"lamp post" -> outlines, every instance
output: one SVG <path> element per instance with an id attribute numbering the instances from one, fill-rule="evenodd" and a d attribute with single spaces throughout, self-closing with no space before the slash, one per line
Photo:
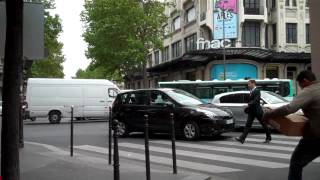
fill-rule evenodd
<path id="1" fill-rule="evenodd" d="M 226 80 L 226 56 L 225 41 L 225 4 L 227 1 L 228 0 L 224 0 L 223 5 L 222 14 L 223 12 L 223 44 L 222 42 L 223 50 L 223 57 L 224 71 L 223 78 L 224 76 L 223 80 Z"/>

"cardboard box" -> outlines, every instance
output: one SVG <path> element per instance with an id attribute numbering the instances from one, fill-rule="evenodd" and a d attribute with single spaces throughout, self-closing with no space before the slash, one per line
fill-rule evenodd
<path id="1" fill-rule="evenodd" d="M 305 116 L 297 114 L 291 114 L 285 117 L 268 120 L 270 121 L 268 122 L 270 125 L 281 133 L 288 136 L 302 136 L 305 126 L 307 120 L 308 120 Z"/>

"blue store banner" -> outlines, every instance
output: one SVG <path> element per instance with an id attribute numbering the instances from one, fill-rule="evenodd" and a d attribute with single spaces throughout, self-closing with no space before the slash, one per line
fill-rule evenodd
<path id="1" fill-rule="evenodd" d="M 226 79 L 235 80 L 248 78 L 257 79 L 257 68 L 255 65 L 249 64 L 226 64 Z M 224 66 L 223 64 L 219 64 L 217 65 L 213 65 L 211 69 L 211 77 L 212 81 L 214 79 L 223 80 L 224 78 Z"/>
<path id="2" fill-rule="evenodd" d="M 213 36 L 215 40 L 222 39 L 223 39 L 223 31 L 225 31 L 225 37 L 226 39 L 230 39 L 237 38 L 238 24 L 238 0 L 213 0 L 214 7 L 212 8 L 214 9 L 213 14 Z"/>

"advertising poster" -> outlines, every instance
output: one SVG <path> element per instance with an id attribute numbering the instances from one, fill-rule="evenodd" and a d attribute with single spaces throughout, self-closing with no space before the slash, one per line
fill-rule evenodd
<path id="1" fill-rule="evenodd" d="M 237 38 L 238 27 L 237 22 L 238 24 L 238 0 L 213 0 L 214 7 L 213 8 L 213 36 L 215 40 L 223 39 L 223 29 L 225 32 L 225 37 L 226 39 L 230 39 Z"/>

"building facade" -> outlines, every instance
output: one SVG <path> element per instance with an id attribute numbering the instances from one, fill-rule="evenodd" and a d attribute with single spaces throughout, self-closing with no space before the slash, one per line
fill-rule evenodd
<path id="1" fill-rule="evenodd" d="M 125 82 L 127 88 L 134 89 L 156 87 L 159 81 L 188 80 L 238 79 L 249 78 L 255 78 L 259 79 L 270 78 L 283 78 L 294 79 L 298 72 L 305 69 L 311 69 L 311 56 L 309 6 L 309 0 L 230 0 L 226 1 L 220 0 L 172 0 L 174 6 L 166 8 L 165 13 L 169 18 L 167 23 L 163 27 L 166 31 L 162 49 L 151 51 L 148 57 L 145 73 L 139 73 L 145 76 L 135 75 L 127 78 Z M 221 31 L 223 33 L 227 44 L 223 42 Z M 225 52 L 221 44 L 226 44 Z M 219 21 L 219 16 L 223 21 Z"/>

